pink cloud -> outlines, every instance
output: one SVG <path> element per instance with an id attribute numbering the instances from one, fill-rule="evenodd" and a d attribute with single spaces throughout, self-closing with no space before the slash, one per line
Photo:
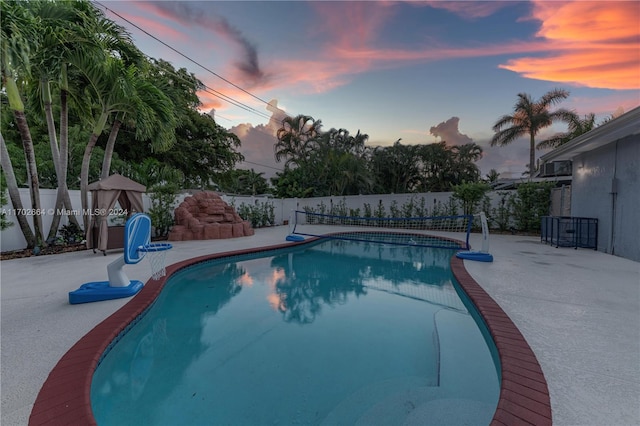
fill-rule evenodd
<path id="1" fill-rule="evenodd" d="M 499 10 L 516 2 L 500 1 L 484 1 L 480 2 L 470 1 L 429 1 L 421 2 L 415 2 L 416 5 L 423 5 L 435 8 L 447 10 L 463 18 L 472 19 L 487 17 Z"/>
<path id="2" fill-rule="evenodd" d="M 184 41 L 188 40 L 188 36 L 181 32 L 176 30 L 172 27 L 165 24 L 156 19 L 141 16 L 119 11 L 118 15 L 135 24 L 149 33 L 156 36 L 160 36 L 176 40 Z M 142 11 L 144 12 L 144 3 L 140 3 Z M 118 17 L 112 14 L 112 19 L 118 19 Z M 111 14 L 108 10 L 107 15 Z"/>
<path id="3" fill-rule="evenodd" d="M 541 27 L 537 34 L 547 45 L 548 54 L 543 57 L 527 57 L 510 60 L 500 67 L 519 73 L 528 78 L 574 84 L 589 87 L 627 90 L 640 88 L 640 29 L 638 18 L 640 14 L 640 5 L 636 2 L 554 2 L 535 0 L 531 19 L 541 21 Z"/>
<path id="4" fill-rule="evenodd" d="M 366 8 L 366 2 L 349 2 L 344 14 L 345 19 L 321 19 L 332 39 L 326 44 L 324 56 L 332 61 L 340 57 L 341 68 L 324 67 L 324 78 L 319 81 L 333 83 L 316 85 L 319 90 L 332 89 L 348 81 L 344 76 L 373 69 L 401 66 L 409 62 L 420 62 L 459 58 L 479 57 L 526 53 L 547 54 L 543 56 L 512 59 L 499 67 L 522 74 L 524 77 L 591 87 L 618 89 L 635 89 L 640 87 L 640 54 L 638 18 L 640 7 L 636 2 L 561 2 L 535 1 L 531 18 L 542 22 L 537 39 L 532 41 L 509 41 L 498 44 L 460 47 L 431 44 L 422 49 L 375 48 L 376 35 L 389 17 L 393 8 Z M 446 9 L 458 14 L 474 18 L 488 16 L 509 3 L 503 2 L 436 2 L 426 3 L 432 7 Z M 331 2 L 317 2 L 316 10 L 329 16 L 335 10 Z M 376 10 L 375 15 L 367 15 L 370 10 Z"/>

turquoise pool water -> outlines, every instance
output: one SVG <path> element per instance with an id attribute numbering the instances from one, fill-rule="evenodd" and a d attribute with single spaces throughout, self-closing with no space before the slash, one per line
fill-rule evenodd
<path id="1" fill-rule="evenodd" d="M 490 424 L 499 397 L 499 382 L 492 346 L 457 292 L 449 266 L 452 250 L 331 240 L 298 247 L 211 261 L 186 268 L 171 277 L 155 304 L 105 355 L 93 377 L 91 395 L 93 412 L 99 425 L 241 425 L 338 424 Z"/>

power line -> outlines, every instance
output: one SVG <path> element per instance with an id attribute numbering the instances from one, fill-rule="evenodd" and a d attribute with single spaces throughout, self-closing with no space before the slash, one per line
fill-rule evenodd
<path id="1" fill-rule="evenodd" d="M 121 19 L 139 30 L 156 41 L 193 63 L 215 76 L 257 100 L 267 105 L 271 105 L 267 101 L 253 94 L 218 74 L 166 43 L 134 23 L 130 21 L 98 1 L 94 0 L 94 2 Z M 216 93 L 207 92 L 213 95 L 219 97 L 234 105 L 242 108 L 250 112 L 253 112 L 265 118 L 270 118 L 269 116 L 247 105 L 228 96 L 209 88 Z M 222 98 L 221 96 L 222 96 L 228 99 Z"/>
<path id="2" fill-rule="evenodd" d="M 239 86 L 206 67 L 163 41 L 148 32 L 136 24 L 125 18 L 121 15 L 98 1 L 94 0 L 94 2 L 103 8 L 139 30 L 156 41 L 193 63 L 215 76 L 257 100 L 265 104 L 270 106 L 270 103 Z M 216 90 L 204 84 L 204 91 L 238 107 L 247 111 L 268 119 L 273 117 Z M 278 168 L 263 164 L 247 161 L 241 162 L 280 171 L 284 171 L 282 168 Z M 288 116 L 287 112 L 276 106 L 275 108 Z M 174 77 L 180 78 L 185 81 L 183 77 L 173 72 Z M 230 119 L 216 114 L 216 116 L 231 121 Z M 164 72 L 170 72 L 165 69 Z"/>
<path id="3" fill-rule="evenodd" d="M 270 166 L 267 165 L 244 160 L 246 161 L 240 162 L 259 166 L 275 170 L 280 171 L 284 171 L 284 168 L 278 168 L 271 166 Z"/>
<path id="4" fill-rule="evenodd" d="M 254 162 L 245 160 L 238 162 L 240 164 L 250 164 L 278 171 L 284 171 L 284 168 L 279 168 L 264 164 Z M 120 132 L 127 133 L 133 135 L 135 135 L 135 131 L 122 127 L 121 127 L 119 131 Z M 218 158 L 225 158 L 225 156 L 221 154 L 213 154 Z"/>

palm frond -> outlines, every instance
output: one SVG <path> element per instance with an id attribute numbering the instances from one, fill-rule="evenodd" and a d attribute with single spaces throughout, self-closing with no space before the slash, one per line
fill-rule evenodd
<path id="1" fill-rule="evenodd" d="M 494 134 L 490 142 L 490 146 L 504 146 L 509 144 L 528 133 L 529 129 L 525 126 L 519 125 L 521 126 L 515 126 L 505 129 L 499 131 Z"/>

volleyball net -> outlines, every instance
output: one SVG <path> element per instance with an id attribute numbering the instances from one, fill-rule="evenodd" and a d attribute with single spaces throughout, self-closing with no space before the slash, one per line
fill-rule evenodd
<path id="1" fill-rule="evenodd" d="M 289 221 L 289 233 L 295 235 L 381 243 L 386 244 L 408 245 L 463 250 L 469 249 L 469 237 L 472 227 L 473 215 L 386 218 L 345 216 L 334 215 L 294 210 Z"/>

